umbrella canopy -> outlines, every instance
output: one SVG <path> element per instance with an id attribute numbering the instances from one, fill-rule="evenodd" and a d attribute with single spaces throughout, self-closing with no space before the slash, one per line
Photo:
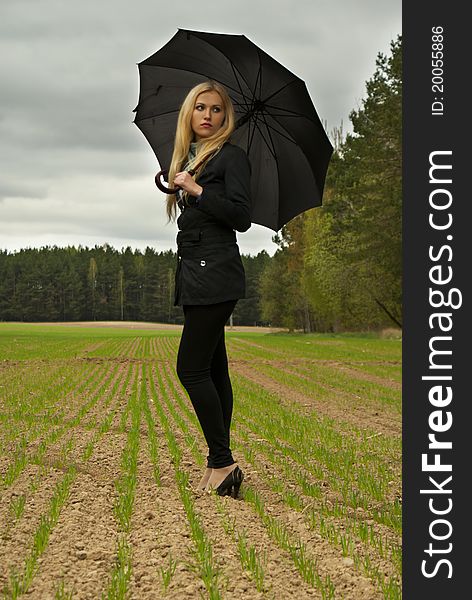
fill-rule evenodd
<path id="1" fill-rule="evenodd" d="M 245 150 L 251 163 L 252 222 L 277 231 L 290 220 L 307 209 L 321 205 L 326 173 L 333 149 L 326 134 L 303 81 L 267 54 L 243 35 L 234 35 L 199 32 L 179 29 L 172 39 L 153 55 L 138 64 L 140 77 L 139 100 L 134 121 L 151 145 L 162 168 L 167 168 L 171 163 L 178 112 L 189 90 L 196 85 L 209 79 L 217 81 L 226 87 L 234 106 L 236 115 L 236 128 L 230 141 Z"/>

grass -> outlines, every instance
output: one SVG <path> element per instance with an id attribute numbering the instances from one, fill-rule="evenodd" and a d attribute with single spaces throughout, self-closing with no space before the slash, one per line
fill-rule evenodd
<path id="1" fill-rule="evenodd" d="M 177 565 L 177 561 L 172 558 L 172 555 L 169 551 L 168 558 L 168 563 L 166 567 L 160 566 L 160 572 L 162 579 L 162 583 L 164 592 L 166 592 L 175 573 Z"/>
<path id="2" fill-rule="evenodd" d="M 200 518 L 196 510 L 193 495 L 189 483 L 189 475 L 181 468 L 182 453 L 172 429 L 166 412 L 160 402 L 156 401 L 154 403 L 161 427 L 165 433 L 169 450 L 175 469 L 175 477 L 180 497 L 186 514 L 188 526 L 193 542 L 193 554 L 195 558 L 195 571 L 201 579 L 207 590 L 210 600 L 219 600 L 221 596 L 219 585 L 219 570 L 214 561 L 212 542 L 206 534 Z M 157 400 L 158 396 L 153 377 L 150 375 L 148 380 L 150 392 L 153 398 Z M 162 379 L 158 378 L 158 388 L 161 394 L 166 394 Z"/>
<path id="3" fill-rule="evenodd" d="M 271 392 L 242 374 L 232 373 L 234 401 L 232 449 L 257 477 L 257 486 L 246 478 L 241 489 L 242 500 L 268 541 L 265 546 L 238 514 L 234 501 L 213 496 L 213 506 L 226 540 L 217 540 L 227 548 L 256 593 L 269 594 L 273 577 L 267 562 L 273 547 L 283 554 L 286 569 L 324 600 L 343 596 L 324 564 L 324 558 L 307 539 L 314 534 L 330 546 L 333 557 L 352 559 L 354 572 L 369 579 L 381 598 L 396 600 L 401 597 L 401 441 L 397 435 L 377 431 L 368 421 L 362 427 L 349 421 L 349 406 L 372 406 L 386 418 L 400 419 L 401 340 L 366 335 L 262 334 L 227 331 L 229 361 L 236 359 L 284 388 L 326 404 L 324 415 L 286 398 L 282 392 Z M 228 576 L 190 485 L 189 460 L 201 467 L 205 464 L 205 446 L 200 425 L 189 400 L 175 375 L 175 360 L 181 331 L 134 330 L 15 324 L 0 324 L 0 365 L 3 369 L 0 390 L 0 456 L 3 466 L 0 476 L 0 491 L 12 493 L 7 505 L 10 520 L 2 533 L 16 531 L 34 504 L 34 497 L 51 467 L 62 471 L 46 508 L 39 516 L 28 551 L 22 556 L 21 564 L 11 568 L 2 593 L 9 598 L 20 597 L 30 589 L 64 506 L 67 502 L 79 468 L 89 461 L 98 442 L 111 429 L 125 440 L 116 475 L 113 503 L 117 528 L 115 557 L 101 598 L 128 598 L 133 578 L 133 550 L 132 537 L 140 452 L 148 455 L 156 496 L 166 484 L 161 473 L 163 442 L 171 459 L 176 494 L 186 520 L 194 576 L 203 584 L 207 598 L 225 598 Z M 180 561 L 178 555 L 168 552 L 155 569 L 163 594 L 171 594 Z M 55 598 L 74 597 L 64 580 L 55 581 Z M 331 401 L 347 407 L 344 420 L 328 416 Z M 52 447 L 60 450 L 53 462 L 48 457 Z M 78 446 L 85 431 L 88 439 Z"/>

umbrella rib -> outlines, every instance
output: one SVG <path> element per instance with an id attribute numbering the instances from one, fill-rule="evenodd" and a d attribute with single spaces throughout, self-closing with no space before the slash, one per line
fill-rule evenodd
<path id="1" fill-rule="evenodd" d="M 256 94 L 255 90 L 259 82 L 259 98 L 261 97 L 262 89 L 262 65 L 260 53 L 260 52 L 259 48 L 257 51 L 259 63 L 259 66 L 253 92 L 253 98 L 255 98 Z"/>
<path id="2" fill-rule="evenodd" d="M 132 112 L 136 112 L 139 107 L 146 101 L 151 98 L 157 96 L 159 92 L 162 87 L 162 85 L 158 85 L 156 89 L 151 93 L 150 93 L 146 96 L 140 99 L 137 106 Z M 178 85 L 176 84 L 171 87 L 176 88 L 180 88 L 184 90 L 188 87 L 184 85 Z"/>
<path id="3" fill-rule="evenodd" d="M 232 61 L 231 63 L 231 67 L 233 71 L 233 73 L 239 88 L 241 96 L 242 96 L 244 104 L 244 106 L 247 110 L 249 108 L 246 96 L 245 95 L 240 84 L 240 82 L 237 75 L 235 66 L 234 65 Z M 240 106 L 243 106 L 243 103 L 239 103 L 236 105 Z"/>
<path id="4" fill-rule="evenodd" d="M 204 38 L 197 35 L 196 36 L 199 40 L 204 42 L 208 45 L 214 50 L 218 51 L 222 55 L 229 61 L 232 67 L 233 71 L 237 71 L 240 77 L 245 83 L 248 89 L 251 90 L 250 86 L 248 82 L 244 76 L 233 62 L 222 49 L 214 45 Z M 232 87 L 222 84 L 226 87 L 237 93 L 237 90 Z M 240 83 L 238 78 L 236 77 L 237 83 L 240 88 Z M 245 97 L 241 89 L 240 93 Z M 184 31 L 189 31 L 187 30 L 181 30 Z"/>
<path id="5" fill-rule="evenodd" d="M 244 107 L 246 111 L 251 110 L 254 100 L 256 96 L 256 88 L 259 81 L 259 98 L 262 91 L 262 65 L 260 53 L 260 49 L 257 47 L 257 55 L 259 59 L 259 68 L 257 72 L 257 76 L 254 85 L 254 89 L 250 89 L 249 84 L 244 76 L 241 72 L 236 66 L 231 59 L 228 58 L 224 52 L 218 48 L 219 52 L 225 56 L 230 61 L 234 76 L 239 87 L 239 91 L 243 99 L 244 103 Z M 239 77 L 243 80 L 252 94 L 252 98 L 245 95 L 242 89 Z M 237 104 L 238 108 L 239 107 L 243 106 L 242 102 Z M 252 139 L 250 142 L 248 139 L 249 148 L 252 143 Z"/>
<path id="6" fill-rule="evenodd" d="M 180 109 L 174 109 L 174 110 L 163 112 L 153 114 L 139 119 L 135 119 L 135 122 L 141 121 L 150 118 L 159 117 L 163 116 L 177 112 L 178 113 Z M 242 97 L 244 102 L 239 102 L 232 100 L 234 106 L 238 108 L 242 107 L 248 110 L 249 106 L 247 100 L 249 98 L 244 95 L 244 93 L 240 87 L 240 93 Z M 137 112 L 140 105 L 142 105 L 144 101 L 156 95 L 151 93 L 150 95 L 142 99 L 142 100 L 133 112 Z M 289 116 L 299 116 L 294 113 L 294 114 Z M 270 115 L 273 116 L 283 116 L 281 115 Z M 237 93 L 237 90 L 231 89 Z M 224 87 L 229 87 L 228 85 Z"/>
<path id="7" fill-rule="evenodd" d="M 265 116 L 264 112 L 261 112 L 261 117 L 263 120 L 266 126 L 268 135 L 270 139 L 272 147 L 274 159 L 277 161 L 275 149 L 275 145 L 271 134 L 269 125 L 266 120 L 266 116 Z"/>
<path id="8" fill-rule="evenodd" d="M 278 106 L 270 105 L 265 104 L 266 107 L 281 111 L 286 114 L 275 115 L 274 113 L 269 113 L 273 116 L 294 117 L 301 117 L 311 121 L 312 122 L 318 126 L 318 122 L 313 119 L 312 117 L 308 116 L 305 114 L 301 113 Z"/>
<path id="9" fill-rule="evenodd" d="M 306 115 L 301 114 L 293 112 L 290 114 L 277 113 L 271 110 L 272 111 L 267 111 L 270 116 L 273 117 L 282 117 L 286 118 L 293 117 L 299 118 L 300 117 L 310 119 L 310 117 L 306 117 Z M 279 110 L 288 110 L 282 108 Z"/>
<path id="10" fill-rule="evenodd" d="M 288 141 L 298 146 L 300 145 L 289 135 L 278 129 L 269 123 L 268 124 L 264 117 L 264 121 L 267 128 L 272 130 L 276 132 L 279 135 Z"/>
<path id="11" fill-rule="evenodd" d="M 251 146 L 255 131 L 256 125 L 260 132 L 261 136 L 268 147 L 269 145 L 263 134 L 261 130 L 257 125 L 257 121 L 258 117 L 256 115 L 253 120 L 249 121 L 248 134 L 248 152 Z M 276 133 L 288 141 L 297 146 L 299 145 L 291 136 L 278 129 L 269 123 L 267 121 L 263 112 L 262 113 L 262 118 L 267 129 L 273 130 Z M 272 145 L 272 153 L 275 158 L 275 147 L 272 136 L 270 136 L 270 132 L 268 132 Z M 253 125 L 252 135 L 250 135 L 250 129 L 251 121 L 254 121 Z"/>
<path id="12" fill-rule="evenodd" d="M 144 117 L 138 119 L 136 115 L 134 122 L 138 122 L 143 121 L 147 119 L 155 118 L 164 116 L 179 112 L 181 110 L 179 109 L 174 109 L 174 110 L 158 113 Z"/>
<path id="13" fill-rule="evenodd" d="M 273 115 L 276 116 L 292 116 L 303 117 L 311 121 L 315 124 L 318 124 L 314 119 L 308 116 L 279 106 L 276 106 L 266 103 L 271 99 L 293 83 L 300 80 L 297 76 L 295 78 L 286 83 L 286 84 L 271 94 L 271 95 L 264 99 L 264 104 L 266 107 L 282 111 L 291 114 L 283 115 Z"/>
<path id="14" fill-rule="evenodd" d="M 264 102 L 271 99 L 273 97 L 279 93 L 294 82 L 299 80 L 299 78 L 297 77 L 295 77 L 292 79 L 280 88 L 267 97 Z"/>
<path id="15" fill-rule="evenodd" d="M 191 70 L 184 68 L 167 67 L 163 67 L 163 65 L 150 65 L 144 65 L 149 68 L 167 68 L 178 72 L 187 73 L 191 75 L 199 75 L 208 80 L 208 74 L 204 73 L 197 70 Z M 225 83 L 214 77 L 211 78 L 215 81 L 217 81 L 223 85 L 228 89 L 236 93 L 240 93 L 244 96 L 243 92 L 239 91 L 234 87 Z M 218 49 L 230 62 L 233 67 L 233 62 L 222 52 Z M 247 83 L 244 77 L 240 75 L 241 78 Z M 177 87 L 186 87 L 184 86 L 174 86 Z M 238 83 L 239 86 L 239 80 Z"/>
<path id="16" fill-rule="evenodd" d="M 254 121 L 254 124 L 253 137 L 256 127 L 270 152 L 275 160 L 277 160 L 276 154 L 275 151 L 275 147 L 274 149 L 272 138 L 270 138 L 270 140 L 271 144 L 269 144 L 265 137 L 263 132 L 259 126 L 257 117 Z"/>
<path id="17" fill-rule="evenodd" d="M 255 125 L 252 130 L 252 135 L 251 132 L 251 121 L 249 121 L 248 132 L 248 148 L 247 152 L 249 153 L 250 150 L 253 142 L 255 131 Z"/>
<path id="18" fill-rule="evenodd" d="M 277 163 L 277 159 L 274 144 L 269 132 L 270 145 L 264 136 L 263 132 L 258 123 L 259 116 L 256 112 L 254 123 L 254 133 L 256 127 L 274 159 Z M 257 50 L 259 65 L 258 72 L 255 84 L 254 89 L 253 95 L 255 95 L 255 89 L 259 82 L 259 98 L 261 98 L 262 92 L 262 66 L 261 53 L 259 47 Z M 262 112 L 259 114 L 262 115 Z"/>
<path id="19" fill-rule="evenodd" d="M 249 137 L 251 122 L 253 126 L 252 130 L 252 134 L 250 136 L 250 141 L 248 141 L 248 152 L 250 151 L 254 138 L 256 127 L 269 150 L 275 159 L 275 154 L 273 149 L 270 148 L 270 146 L 264 136 L 263 133 L 258 125 L 257 121 L 257 117 L 256 115 L 254 119 L 249 121 L 248 133 L 248 137 Z"/>
<path id="20" fill-rule="evenodd" d="M 252 98 L 253 102 L 256 97 L 256 89 L 259 84 L 259 98 L 261 98 L 262 88 L 262 66 L 260 54 L 260 50 L 258 48 L 257 51 L 259 62 L 259 66 L 256 78 L 254 85 L 254 87 L 252 90 Z M 254 109 L 254 106 L 250 107 Z"/>
<path id="21" fill-rule="evenodd" d="M 255 120 L 253 124 L 252 133 L 251 132 L 251 120 L 250 118 L 248 129 L 248 153 L 252 146 L 256 129 L 255 125 L 257 124 Z M 254 89 L 249 88 L 252 94 L 251 105 L 248 110 L 253 110 L 253 104 L 255 96 L 255 89 L 257 86 L 257 82 L 259 78 L 261 70 L 260 69 L 260 58 L 258 50 L 259 62 L 259 68 L 258 72 L 254 86 Z"/>

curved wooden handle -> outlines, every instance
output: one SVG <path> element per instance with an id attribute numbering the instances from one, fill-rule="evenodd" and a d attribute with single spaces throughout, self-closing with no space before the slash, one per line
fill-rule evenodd
<path id="1" fill-rule="evenodd" d="M 155 183 L 159 190 L 167 194 L 175 194 L 181 188 L 169 188 L 164 185 L 161 180 L 161 176 L 165 181 L 167 181 L 168 171 L 166 170 L 162 170 L 156 174 L 155 179 Z"/>

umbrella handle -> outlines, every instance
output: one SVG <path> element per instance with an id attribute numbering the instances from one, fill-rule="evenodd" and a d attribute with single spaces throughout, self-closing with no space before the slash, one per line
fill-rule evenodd
<path id="1" fill-rule="evenodd" d="M 168 170 L 161 170 L 156 174 L 155 179 L 155 183 L 159 190 L 167 194 L 175 194 L 180 189 L 179 187 L 175 188 L 169 188 L 165 186 L 164 185 L 161 181 L 161 177 L 167 181 Z"/>

